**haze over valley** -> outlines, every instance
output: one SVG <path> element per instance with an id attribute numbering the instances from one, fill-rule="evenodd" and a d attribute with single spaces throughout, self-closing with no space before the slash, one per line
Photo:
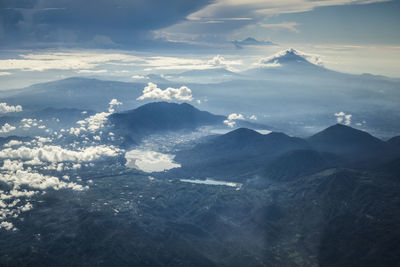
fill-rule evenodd
<path id="1" fill-rule="evenodd" d="M 238 1 L 228 0 L 179 2 L 146 1 L 33 1 L 3 1 L 0 5 L 0 266 L 368 266 L 398 266 L 400 259 L 400 78 L 398 74 L 400 58 L 398 1 Z"/>

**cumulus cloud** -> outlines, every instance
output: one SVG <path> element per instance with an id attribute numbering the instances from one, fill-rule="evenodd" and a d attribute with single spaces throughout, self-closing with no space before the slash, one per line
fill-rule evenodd
<path id="1" fill-rule="evenodd" d="M 3 149 L 0 150 L 0 159 L 3 163 L 0 169 L 0 182 L 9 185 L 6 190 L 0 188 L 0 228 L 7 230 L 16 230 L 11 220 L 18 217 L 22 212 L 25 212 L 33 208 L 33 196 L 45 192 L 49 189 L 57 190 L 64 189 L 76 190 L 81 191 L 88 187 L 72 181 L 72 177 L 64 175 L 60 178 L 53 175 L 48 175 L 41 171 L 63 172 L 69 170 L 75 170 L 85 166 L 94 166 L 93 162 L 104 158 L 115 157 L 121 154 L 124 151 L 111 145 L 88 145 L 88 138 L 86 135 L 80 142 L 76 141 L 70 144 L 65 144 L 65 147 L 52 143 L 74 129 L 66 131 L 63 128 L 60 133 L 54 132 L 52 136 L 48 137 L 37 136 L 29 141 L 24 142 L 17 140 L 11 140 L 7 143 L 3 145 Z M 109 103 L 108 111 L 96 114 L 78 122 L 79 127 L 74 130 L 80 131 L 97 133 L 93 137 L 94 140 L 101 140 L 102 129 L 108 116 L 115 112 L 115 107 L 123 104 L 116 99 L 112 99 Z M 40 127 L 41 120 L 26 118 L 21 120 L 21 128 L 29 130 L 32 127 Z M 11 125 L 2 128 L 3 132 L 6 128 L 10 130 Z M 75 179 L 80 182 L 79 178 Z"/>
<path id="2" fill-rule="evenodd" d="M 39 125 L 44 122 L 41 120 L 29 118 L 24 118 L 20 120 L 21 126 L 19 127 L 26 130 L 32 127 L 39 127 L 37 128 L 42 129 L 47 128 L 43 125 Z"/>
<path id="3" fill-rule="evenodd" d="M 0 133 L 7 133 L 11 131 L 13 131 L 17 128 L 16 127 L 11 125 L 7 123 L 5 123 L 0 129 Z"/>
<path id="4" fill-rule="evenodd" d="M 1 103 L 0 104 L 0 115 L 1 113 L 5 114 L 3 113 L 17 112 L 21 112 L 22 110 L 22 106 L 20 105 L 12 106 L 14 105 L 8 105 L 7 103 L 3 102 Z"/>
<path id="5" fill-rule="evenodd" d="M 11 147 L 21 145 L 23 144 L 23 142 L 18 140 L 10 140 L 10 141 L 2 146 L 7 147 Z"/>
<path id="6" fill-rule="evenodd" d="M 138 100 L 153 99 L 157 100 L 174 101 L 192 101 L 193 99 L 192 93 L 191 89 L 185 86 L 181 86 L 180 88 L 173 88 L 169 87 L 164 90 L 158 88 L 157 84 L 151 82 L 150 81 L 146 87 L 144 87 L 143 92 L 141 96 L 136 99 Z"/>
<path id="7" fill-rule="evenodd" d="M 242 63 L 239 61 L 230 61 L 226 60 L 223 56 L 219 55 L 217 55 L 207 62 L 209 65 L 215 68 L 224 68 L 231 71 L 235 71 L 235 70 L 232 65 L 239 65 Z"/>
<path id="8" fill-rule="evenodd" d="M 10 189 L 8 190 L 0 190 L 0 228 L 7 230 L 16 230 L 15 226 L 9 220 L 18 217 L 21 213 L 32 209 L 34 207 L 30 202 L 35 194 L 36 195 L 45 190 L 50 188 L 54 190 L 69 189 L 80 191 L 84 190 L 86 188 L 74 182 L 65 182 L 56 177 L 42 174 L 29 168 L 24 168 L 23 162 L 16 160 L 5 159 L 2 167 L 0 167 L 1 172 L 0 175 L 0 181 L 8 185 Z M 27 186 L 30 189 L 26 189 Z"/>
<path id="9" fill-rule="evenodd" d="M 236 124 L 236 120 L 245 120 L 245 117 L 241 114 L 233 113 L 229 115 L 228 115 L 227 119 L 222 122 L 231 128 L 233 128 Z"/>
<path id="10" fill-rule="evenodd" d="M 78 136 L 83 132 L 89 132 L 94 133 L 103 128 L 104 128 L 109 116 L 115 112 L 115 107 L 123 104 L 116 99 L 112 99 L 109 103 L 109 105 L 108 112 L 103 112 L 97 113 L 84 119 L 77 122 L 78 126 L 80 127 L 71 127 L 68 131 L 69 134 L 72 134 Z"/>
<path id="11" fill-rule="evenodd" d="M 351 124 L 351 120 L 352 116 L 351 114 L 346 114 L 345 112 L 341 111 L 342 112 L 338 112 L 333 115 L 336 117 L 337 123 L 342 123 L 346 125 L 350 125 Z"/>
<path id="12" fill-rule="evenodd" d="M 227 116 L 228 120 L 243 120 L 245 119 L 243 115 L 241 114 L 240 114 L 233 113 Z"/>
<path id="13" fill-rule="evenodd" d="M 96 160 L 102 157 L 112 157 L 117 156 L 120 151 L 117 147 L 103 145 L 97 146 L 91 146 L 83 148 L 76 150 L 71 150 L 63 148 L 59 146 L 51 145 L 45 145 L 41 147 L 31 147 L 23 146 L 16 148 L 18 149 L 6 148 L 0 151 L 0 159 L 9 159 L 29 161 L 41 164 L 43 162 L 51 162 L 49 163 L 57 162 L 87 162 Z"/>

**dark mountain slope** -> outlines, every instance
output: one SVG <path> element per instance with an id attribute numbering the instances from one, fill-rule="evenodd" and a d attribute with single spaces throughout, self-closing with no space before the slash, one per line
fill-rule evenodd
<path id="1" fill-rule="evenodd" d="M 336 124 L 308 138 L 308 141 L 316 150 L 328 152 L 349 157 L 355 157 L 355 159 L 365 159 L 389 153 L 389 146 L 383 141 L 373 136 L 366 132 L 347 126 L 340 124 Z"/>
<path id="2" fill-rule="evenodd" d="M 211 113 L 199 110 L 189 104 L 185 103 L 180 104 L 164 102 L 158 102 L 146 104 L 136 109 L 111 115 L 109 119 L 114 126 L 115 131 L 123 136 L 126 135 L 137 138 L 140 138 L 147 134 L 158 133 L 164 131 L 193 130 L 201 126 L 222 124 L 225 117 L 211 114 Z"/>
<path id="3" fill-rule="evenodd" d="M 300 149 L 308 149 L 309 145 L 303 139 L 290 137 L 282 133 L 272 133 L 264 135 L 252 130 L 244 128 L 240 128 L 223 135 L 208 140 L 207 142 L 199 144 L 189 150 L 177 152 L 175 160 L 183 164 L 183 168 L 174 171 L 183 175 L 191 171 L 203 177 L 208 176 L 229 175 L 235 177 L 247 174 L 259 173 L 260 168 L 264 168 L 267 163 L 288 151 Z"/>
<path id="4" fill-rule="evenodd" d="M 329 168 L 339 165 L 343 162 L 341 159 L 333 154 L 314 151 L 315 150 L 293 150 L 295 151 L 290 151 L 277 158 L 267 165 L 265 172 L 265 176 L 270 179 L 281 181 L 294 180 L 300 176 L 309 175 L 323 170 Z"/>

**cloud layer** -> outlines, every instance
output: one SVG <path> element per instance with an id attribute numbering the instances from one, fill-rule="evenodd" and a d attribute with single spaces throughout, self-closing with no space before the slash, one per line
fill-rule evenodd
<path id="1" fill-rule="evenodd" d="M 2 45 L 19 46 L 26 44 L 44 45 L 49 44 L 85 44 L 99 47 L 118 46 L 145 46 L 151 39 L 151 31 L 172 25 L 182 20 L 189 14 L 208 4 L 208 0 L 185 1 L 179 0 L 166 1 L 152 0 L 145 1 L 103 0 L 88 0 L 83 2 L 75 0 L 66 1 L 60 0 L 34 0 L 30 1 L 10 0 L 0 1 L 0 16 L 2 20 L 0 31 L 0 41 Z"/>
<path id="2" fill-rule="evenodd" d="M 99 160 L 121 155 L 124 151 L 112 145 L 99 144 L 108 116 L 115 112 L 115 107 L 123 104 L 115 99 L 111 99 L 107 112 L 100 112 L 77 123 L 81 126 L 77 129 L 85 134 L 76 139 L 75 132 L 62 129 L 58 132 L 46 129 L 47 137 L 38 136 L 27 141 L 11 139 L 0 148 L 0 161 L 2 165 L 0 169 L 0 183 L 7 184 L 7 189 L 0 189 L 0 229 L 11 230 L 17 230 L 12 221 L 22 213 L 34 208 L 34 196 L 45 193 L 48 189 L 57 190 L 66 189 L 80 191 L 89 188 L 79 183 L 83 182 L 77 177 L 71 177 L 65 173 L 84 167 L 91 167 Z M 46 127 L 41 120 L 25 118 L 21 120 L 21 128 L 31 131 L 32 127 Z M 0 129 L 3 133 L 13 130 L 13 126 L 6 124 Z M 107 137 L 113 138 L 112 132 L 107 132 Z M 67 138 L 63 142 L 59 142 L 65 134 Z M 92 141 L 88 138 L 87 133 L 91 133 Z M 51 170 L 51 175 L 46 173 Z M 5 105 L 9 111 L 9 105 Z M 68 141 L 72 137 L 73 142 Z"/>

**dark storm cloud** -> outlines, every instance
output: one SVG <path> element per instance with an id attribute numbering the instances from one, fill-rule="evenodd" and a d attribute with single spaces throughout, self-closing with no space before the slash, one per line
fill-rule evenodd
<path id="1" fill-rule="evenodd" d="M 180 0 L 165 1 L 161 0 L 136 0 L 132 1 L 122 0 L 88 0 L 84 1 L 68 0 L 38 0 L 34 1 L 18 0 L 1 0 L 0 5 L 0 41 L 5 45 L 32 44 L 61 43 L 87 43 L 95 45 L 111 45 L 115 43 L 125 46 L 140 45 L 150 38 L 152 30 L 160 29 L 174 24 L 184 20 L 187 15 L 209 4 L 211 0 L 198 0 L 194 1 Z"/>

